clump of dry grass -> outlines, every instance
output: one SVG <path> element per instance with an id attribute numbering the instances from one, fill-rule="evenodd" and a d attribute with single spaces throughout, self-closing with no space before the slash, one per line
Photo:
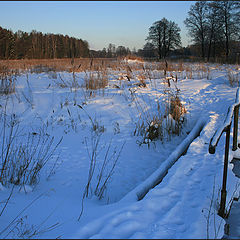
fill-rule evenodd
<path id="1" fill-rule="evenodd" d="M 35 132 L 23 133 L 23 129 L 20 129 L 20 122 L 15 114 L 11 115 L 10 117 L 6 115 L 6 106 L 5 109 L 1 114 L 1 121 L 3 122 L 2 126 L 0 130 L 1 136 L 1 141 L 0 145 L 1 149 L 0 156 L 1 160 L 0 165 L 0 183 L 5 186 L 11 184 L 23 186 L 28 185 L 33 185 L 38 183 L 40 175 L 41 170 L 52 157 L 61 140 L 54 146 L 54 137 L 50 137 L 43 129 L 39 129 L 39 131 Z"/>
<path id="2" fill-rule="evenodd" d="M 105 152 L 103 160 L 100 169 L 99 173 L 97 174 L 96 181 L 97 179 L 94 189 L 94 195 L 97 196 L 100 201 L 103 198 L 107 188 L 108 183 L 112 176 L 114 172 L 114 170 L 118 161 L 122 150 L 124 146 L 124 143 L 118 153 L 117 152 L 117 147 L 115 147 L 112 151 L 112 142 L 110 141 Z M 92 180 L 96 174 L 96 166 L 99 161 L 98 156 L 99 152 L 99 148 L 98 150 L 101 135 L 96 136 L 98 137 L 92 138 L 92 147 L 91 151 L 89 151 L 89 147 L 86 139 L 85 140 L 86 145 L 89 157 L 90 157 L 90 166 L 89 170 L 88 181 L 86 186 L 84 196 L 85 194 L 87 198 L 91 196 L 92 188 L 91 190 Z"/>
<path id="3" fill-rule="evenodd" d="M 187 113 L 187 111 L 184 105 L 182 104 L 177 91 L 177 93 L 176 95 L 172 94 L 170 98 L 170 108 L 166 111 L 171 115 L 175 122 L 174 126 L 175 128 L 176 129 L 172 129 L 173 133 L 179 135 L 181 131 L 184 120 L 183 116 Z"/>
<path id="4" fill-rule="evenodd" d="M 177 71 L 179 72 L 183 72 L 184 70 L 184 65 L 182 61 L 180 61 L 177 66 Z"/>
<path id="5" fill-rule="evenodd" d="M 101 89 L 105 88 L 108 84 L 108 73 L 106 69 L 104 69 L 102 70 L 94 71 L 86 73 L 84 80 L 84 86 L 88 91 L 88 89 L 93 90 Z"/>
<path id="6" fill-rule="evenodd" d="M 193 70 L 190 65 L 187 65 L 185 68 L 185 70 L 186 78 L 191 79 L 193 79 Z"/>
<path id="7" fill-rule="evenodd" d="M 18 73 L 9 69 L 7 66 L 1 65 L 0 66 L 0 94 L 7 95 L 15 92 L 15 88 L 16 76 Z"/>
<path id="8" fill-rule="evenodd" d="M 144 89 L 147 85 L 146 84 L 146 80 L 147 78 L 145 74 L 144 73 L 140 73 L 137 77 L 137 78 L 139 81 L 139 83 L 137 85 L 140 87 L 144 87 Z"/>
<path id="9" fill-rule="evenodd" d="M 235 86 L 239 86 L 239 75 L 238 71 L 237 73 L 231 69 L 228 69 L 227 71 L 227 75 L 230 85 L 230 86 L 234 87 Z"/>
<path id="10" fill-rule="evenodd" d="M 201 79 L 205 78 L 210 79 L 210 74 L 211 72 L 209 66 L 205 66 L 207 65 L 203 63 L 200 63 L 196 65 L 196 69 L 194 70 L 197 72 L 197 76 L 200 80 Z"/>
<path id="11" fill-rule="evenodd" d="M 153 141 L 158 139 L 163 140 L 163 129 L 162 124 L 163 120 L 162 116 L 161 118 L 157 117 L 159 116 L 153 115 L 152 119 L 150 121 L 149 120 L 145 129 L 144 138 L 144 143 L 149 143 Z"/>
<path id="12" fill-rule="evenodd" d="M 117 152 L 117 147 L 112 148 L 112 141 L 110 141 L 105 150 L 102 159 L 99 158 L 99 148 L 101 135 L 97 135 L 91 137 L 91 148 L 89 148 L 89 144 L 86 137 L 85 142 L 90 162 L 87 184 L 86 185 L 83 193 L 81 211 L 77 221 L 79 221 L 83 213 L 84 207 L 84 199 L 92 197 L 93 194 L 100 200 L 104 198 L 106 193 L 107 187 L 113 175 L 125 143 L 125 141 Z M 103 146 L 101 150 L 105 149 Z"/>
<path id="13" fill-rule="evenodd" d="M 152 141 L 159 140 L 163 142 L 168 139 L 170 139 L 172 135 L 180 135 L 182 130 L 185 119 L 186 109 L 182 103 L 179 96 L 179 89 L 175 92 L 169 90 L 165 92 L 165 102 L 161 105 L 158 100 L 156 100 L 157 104 L 155 105 L 141 103 L 135 98 L 136 107 L 139 113 L 139 119 L 137 123 L 134 131 L 134 135 L 141 136 L 144 138 L 140 141 L 139 140 L 139 145 L 143 144 L 147 144 L 149 145 Z"/>

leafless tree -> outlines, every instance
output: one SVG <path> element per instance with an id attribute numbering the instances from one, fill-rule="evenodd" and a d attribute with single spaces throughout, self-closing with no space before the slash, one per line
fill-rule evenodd
<path id="1" fill-rule="evenodd" d="M 207 22 L 207 59 L 209 62 L 211 54 L 215 60 L 216 53 L 216 49 L 217 45 L 221 45 L 223 41 L 223 34 L 221 21 L 220 17 L 219 10 L 217 7 L 217 1 L 212 1 L 207 3 L 207 16 L 206 14 Z"/>
<path id="2" fill-rule="evenodd" d="M 215 6 L 218 10 L 221 23 L 223 30 L 225 41 L 225 53 L 226 61 L 228 61 L 230 50 L 230 42 L 233 40 L 239 40 L 240 35 L 239 30 L 240 32 L 240 2 L 238 1 L 228 1 L 224 0 L 226 1 L 216 1 L 216 6 Z"/>
<path id="3" fill-rule="evenodd" d="M 176 47 L 180 47 L 181 45 L 180 29 L 176 23 L 172 21 L 168 21 L 165 17 L 162 20 L 154 22 L 152 26 L 149 29 L 149 34 L 146 40 L 153 44 L 157 50 L 159 59 L 164 58 L 167 56 L 170 50 L 174 50 Z"/>
<path id="4" fill-rule="evenodd" d="M 189 32 L 189 34 L 192 38 L 194 42 L 194 43 L 202 45 L 201 46 L 201 55 L 204 60 L 205 56 L 205 48 L 207 32 L 207 2 L 205 1 L 198 1 L 193 5 L 191 6 L 187 17 L 184 22 Z"/>

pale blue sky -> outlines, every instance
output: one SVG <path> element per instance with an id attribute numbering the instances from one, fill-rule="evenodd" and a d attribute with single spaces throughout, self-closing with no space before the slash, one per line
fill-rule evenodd
<path id="1" fill-rule="evenodd" d="M 0 18 L 0 26 L 14 31 L 21 30 L 29 32 L 33 29 L 45 33 L 57 33 L 83 39 L 88 41 L 91 49 L 97 50 L 107 46 L 110 42 L 117 46 L 121 45 L 131 48 L 136 47 L 136 49 L 142 48 L 145 43 L 145 40 L 148 34 L 148 28 L 156 21 L 160 20 L 164 17 L 177 23 L 181 29 L 181 34 L 183 47 L 191 43 L 187 36 L 187 32 L 183 22 L 186 17 L 191 5 L 196 2 L 190 1 L 0 1 L 0 7 L 1 11 Z"/>

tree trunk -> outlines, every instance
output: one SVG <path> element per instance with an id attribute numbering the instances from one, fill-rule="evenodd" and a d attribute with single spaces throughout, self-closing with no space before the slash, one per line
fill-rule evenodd
<path id="1" fill-rule="evenodd" d="M 225 38 L 226 38 L 225 42 L 226 52 L 225 51 L 226 57 L 226 62 L 228 62 L 229 48 L 229 40 L 228 25 L 228 20 L 226 8 L 224 13 L 225 13 L 224 19 L 225 17 L 224 21 L 225 19 Z"/>
<path id="2" fill-rule="evenodd" d="M 229 52 L 229 39 L 227 34 L 226 36 L 226 64 L 228 62 Z"/>
<path id="3" fill-rule="evenodd" d="M 204 61 L 205 57 L 205 51 L 204 46 L 205 48 L 204 43 L 204 38 L 202 33 L 201 46 L 202 54 L 202 58 Z"/>

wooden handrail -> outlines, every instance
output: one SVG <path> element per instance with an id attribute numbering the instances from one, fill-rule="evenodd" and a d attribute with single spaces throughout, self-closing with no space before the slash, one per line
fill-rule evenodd
<path id="1" fill-rule="evenodd" d="M 239 108 L 240 104 L 240 91 L 238 87 L 236 94 L 236 96 L 235 103 L 228 108 L 228 112 L 223 124 L 214 134 L 210 141 L 209 148 L 209 153 L 214 154 L 218 143 L 223 133 L 226 132 L 226 136 L 225 151 L 224 160 L 223 179 L 221 193 L 221 198 L 220 207 L 218 211 L 218 215 L 224 218 L 226 217 L 225 204 L 226 206 L 226 197 L 227 193 L 226 188 L 227 181 L 228 159 L 229 151 L 230 139 L 230 135 L 232 120 L 233 116 L 234 116 L 233 137 L 233 145 L 232 149 L 233 151 L 237 150 L 237 146 L 238 126 Z"/>
<path id="2" fill-rule="evenodd" d="M 238 87 L 236 94 L 235 104 L 234 104 L 228 108 L 228 112 L 226 117 L 222 126 L 217 130 L 216 131 L 210 141 L 209 148 L 209 153 L 214 154 L 215 152 L 216 147 L 224 131 L 225 132 L 230 126 L 231 128 L 232 118 L 234 114 L 235 110 L 235 109 L 239 110 L 240 102 L 240 90 Z M 234 139 L 236 140 L 237 134 L 236 130 L 235 133 Z M 234 123 L 236 119 L 237 120 L 235 116 L 234 120 L 235 118 Z M 235 128 L 237 127 L 236 125 Z"/>

